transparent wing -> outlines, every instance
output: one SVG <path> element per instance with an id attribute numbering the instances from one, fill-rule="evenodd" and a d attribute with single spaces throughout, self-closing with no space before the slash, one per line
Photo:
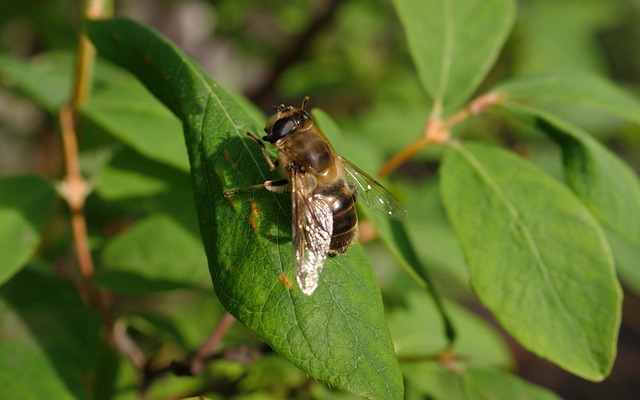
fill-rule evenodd
<path id="1" fill-rule="evenodd" d="M 311 295 L 317 288 L 320 274 L 329 251 L 333 229 L 333 216 L 327 203 L 318 197 L 314 197 L 306 185 L 304 175 L 293 172 L 291 176 L 292 222 L 292 236 L 294 256 L 297 268 L 297 281 L 302 292 L 307 295 Z"/>
<path id="2" fill-rule="evenodd" d="M 401 219 L 407 216 L 407 210 L 398 199 L 373 178 L 346 159 L 340 157 L 347 175 L 347 180 L 355 185 L 357 200 L 368 207 L 368 208 L 381 214 L 396 219 Z"/>

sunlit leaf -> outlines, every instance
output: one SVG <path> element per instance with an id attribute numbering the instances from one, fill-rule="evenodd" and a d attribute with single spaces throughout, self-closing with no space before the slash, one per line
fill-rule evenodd
<path id="1" fill-rule="evenodd" d="M 483 146 L 459 144 L 449 149 L 443 162 L 441 191 L 447 212 L 464 250 L 473 288 L 485 306 L 491 310 L 500 322 L 523 346 L 575 374 L 594 381 L 602 380 L 610 371 L 615 357 L 615 347 L 621 315 L 621 292 L 615 274 L 611 252 L 600 227 L 588 211 L 568 189 L 536 167 L 504 151 Z"/>
<path id="2" fill-rule="evenodd" d="M 129 21 L 115 20 L 90 22 L 87 27 L 88 33 L 102 54 L 135 74 L 145 86 L 182 120 L 188 149 L 200 229 L 215 289 L 222 305 L 255 334 L 307 373 L 334 386 L 374 399 L 402 399 L 402 380 L 383 314 L 381 298 L 369 263 L 359 246 L 354 246 L 346 255 L 328 259 L 318 290 L 311 296 L 303 295 L 296 286 L 290 235 L 290 203 L 287 195 L 259 191 L 239 194 L 228 200 L 223 197 L 223 190 L 259 183 L 274 175 L 269 173 L 257 144 L 243 135 L 246 130 L 257 132 L 261 129 L 238 103 L 174 46 L 152 32 Z"/>
<path id="3" fill-rule="evenodd" d="M 484 78 L 496 59 L 513 25 L 515 10 L 512 0 L 438 0 L 432 1 L 410 0 L 393 0 L 394 4 L 404 29 L 407 42 L 422 85 L 436 103 L 443 105 L 446 110 L 459 105 L 470 97 Z"/>

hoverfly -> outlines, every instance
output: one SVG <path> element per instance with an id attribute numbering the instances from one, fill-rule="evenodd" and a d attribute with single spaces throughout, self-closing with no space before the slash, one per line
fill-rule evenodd
<path id="1" fill-rule="evenodd" d="M 316 125 L 312 117 L 304 108 L 309 98 L 305 97 L 300 108 L 282 104 L 275 107 L 276 113 L 269 118 L 264 129 L 267 135 L 261 139 L 272 144 L 278 149 L 278 159 L 273 163 L 264 143 L 249 131 L 245 133 L 260 145 L 263 155 L 272 171 L 280 166 L 284 179 L 270 180 L 260 184 L 224 192 L 225 197 L 242 191 L 264 188 L 274 192 L 282 192 L 289 184 L 292 203 L 292 238 L 298 285 L 304 294 L 311 295 L 317 288 L 320 274 L 328 254 L 344 254 L 358 235 L 357 217 L 355 207 L 356 199 L 375 211 L 396 219 L 403 218 L 407 212 L 403 205 L 378 182 L 336 152 L 328 140 Z"/>

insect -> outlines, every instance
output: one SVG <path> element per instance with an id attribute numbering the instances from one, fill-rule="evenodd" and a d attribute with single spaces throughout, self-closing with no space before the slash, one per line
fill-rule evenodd
<path id="1" fill-rule="evenodd" d="M 245 132 L 249 137 L 258 143 L 271 171 L 279 167 L 284 178 L 225 192 L 226 197 L 239 192 L 263 188 L 276 192 L 284 192 L 289 184 L 292 204 L 292 238 L 298 285 L 304 294 L 311 295 L 317 288 L 320 274 L 328 255 L 345 253 L 358 234 L 358 221 L 355 208 L 356 199 L 375 211 L 396 219 L 403 218 L 407 212 L 403 205 L 378 182 L 336 152 L 328 140 L 315 123 L 311 115 L 304 109 L 309 98 L 305 97 L 300 108 L 282 104 L 274 108 L 276 113 L 269 118 L 264 129 L 267 135 L 261 139 L 272 144 L 278 149 L 278 159 L 274 162 L 269 155 L 265 144 L 251 132 Z"/>

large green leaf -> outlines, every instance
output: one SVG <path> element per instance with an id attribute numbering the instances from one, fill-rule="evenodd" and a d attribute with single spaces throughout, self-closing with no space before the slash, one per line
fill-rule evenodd
<path id="1" fill-rule="evenodd" d="M 255 184 L 273 176 L 269 173 L 258 146 L 244 135 L 245 130 L 256 132 L 261 129 L 235 100 L 214 82 L 192 61 L 158 35 L 130 21 L 114 20 L 90 22 L 86 30 L 101 53 L 132 72 L 167 106 L 182 120 L 189 156 L 200 228 L 215 290 L 222 304 L 255 334 L 307 373 L 334 386 L 371 398 L 402 399 L 402 379 L 384 319 L 381 298 L 369 263 L 360 247 L 356 245 L 344 256 L 329 258 L 321 279 L 320 286 L 312 296 L 304 296 L 296 286 L 290 235 L 290 204 L 288 196 L 261 191 L 239 194 L 228 200 L 223 197 L 223 190 Z"/>
<path id="2" fill-rule="evenodd" d="M 481 300 L 494 314 L 503 326 L 525 347 L 575 374 L 590 380 L 602 380 L 609 372 L 613 363 L 621 310 L 621 290 L 616 279 L 611 253 L 601 229 L 593 217 L 568 189 L 536 167 L 504 151 L 484 146 L 457 144 L 446 152 L 442 169 L 441 191 L 447 212 L 462 245 L 467 261 L 472 286 Z"/>
<path id="3" fill-rule="evenodd" d="M 585 132 L 578 128 L 537 108 L 525 107 L 507 102 L 508 109 L 533 118 L 534 124 L 560 145 L 562 151 L 565 177 L 568 184 L 575 193 L 605 225 L 631 242 L 640 245 L 640 183 L 635 172 L 620 159 Z"/>
<path id="4" fill-rule="evenodd" d="M 425 89 L 437 104 L 444 105 L 445 109 L 450 109 L 459 105 L 467 99 L 479 85 L 495 61 L 511 29 L 514 20 L 515 8 L 512 0 L 436 0 L 432 1 L 410 0 L 393 0 L 394 4 L 403 26 L 410 51 L 420 79 Z"/>
<path id="5" fill-rule="evenodd" d="M 93 312 L 80 301 L 73 289 L 62 283 L 58 278 L 26 268 L 0 290 L 0 364 L 0 383 L 3 398 L 22 399 L 70 399 L 89 398 L 88 388 L 92 381 L 100 340 L 98 319 Z"/>
<path id="6" fill-rule="evenodd" d="M 53 187 L 41 178 L 34 176 L 14 176 L 0 178 L 0 284 L 5 282 L 24 266 L 35 251 L 40 241 L 40 232 L 52 209 L 56 196 Z"/>

